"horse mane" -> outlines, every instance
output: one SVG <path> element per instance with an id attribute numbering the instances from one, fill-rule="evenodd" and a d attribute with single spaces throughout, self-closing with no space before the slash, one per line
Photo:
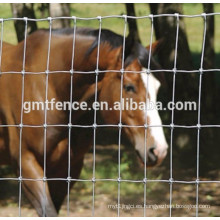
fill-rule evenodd
<path id="1" fill-rule="evenodd" d="M 100 44 L 104 43 L 108 43 L 109 44 L 111 49 L 114 49 L 119 47 L 123 45 L 123 38 L 122 36 L 111 31 L 107 29 L 102 29 L 101 32 L 100 40 Z M 87 36 L 91 36 L 95 37 L 95 40 L 90 47 L 87 52 L 88 55 L 96 48 L 98 47 L 99 39 L 99 29 L 87 29 L 81 30 L 79 28 L 79 34 L 83 34 L 82 35 L 86 34 Z"/>
<path id="2" fill-rule="evenodd" d="M 148 64 L 149 54 L 148 50 L 142 46 L 139 42 L 134 42 L 132 38 L 131 40 L 128 35 L 125 40 L 125 66 L 127 66 L 131 63 L 136 59 L 138 59 L 142 66 L 146 67 L 147 69 Z M 100 43 L 107 43 L 110 45 L 110 49 L 114 49 L 123 46 L 123 36 L 120 35 L 110 30 L 106 29 L 101 29 Z M 90 55 L 93 50 L 98 47 L 99 39 L 99 29 L 85 28 L 77 28 L 76 30 L 76 34 L 78 34 L 95 37 L 94 41 L 88 50 L 86 55 Z M 153 67 L 157 63 L 153 60 L 152 61 Z M 67 29 L 66 30 L 62 30 L 68 33 L 70 31 Z"/>
<path id="3" fill-rule="evenodd" d="M 147 49 L 146 48 L 142 46 L 142 44 L 138 42 L 134 42 L 133 39 L 129 39 L 129 35 L 125 40 L 125 66 L 129 65 L 130 63 L 136 59 L 138 59 L 142 66 L 146 68 L 148 68 L 149 53 Z M 123 46 L 123 36 L 120 35 L 110 30 L 106 29 L 101 29 L 100 43 L 108 43 L 108 46 L 109 44 L 111 50 L 119 47 Z M 90 55 L 94 49 L 98 47 L 99 39 L 99 29 L 96 29 L 84 27 L 76 27 L 76 35 L 89 36 L 91 36 L 95 38 L 94 42 L 90 46 L 87 51 L 86 56 Z M 73 28 L 63 28 L 61 29 L 52 29 L 52 34 L 63 35 L 71 35 L 75 32 Z M 159 64 L 151 57 L 151 66 L 157 69 L 159 68 Z M 48 29 L 44 29 L 42 30 L 48 31 Z"/>
<path id="4" fill-rule="evenodd" d="M 112 49 L 122 46 L 123 42 L 123 38 L 121 35 L 114 33 L 114 32 L 107 29 L 103 29 L 101 30 L 100 43 L 103 43 L 108 42 Z M 95 40 L 87 52 L 88 56 L 98 45 L 98 43 L 99 29 L 88 28 L 82 27 L 77 27 L 76 30 L 76 34 L 86 36 L 91 36 L 95 37 Z M 74 33 L 74 29 L 72 28 L 64 28 L 62 29 L 52 29 L 52 33 L 54 34 L 61 35 L 71 35 Z"/>

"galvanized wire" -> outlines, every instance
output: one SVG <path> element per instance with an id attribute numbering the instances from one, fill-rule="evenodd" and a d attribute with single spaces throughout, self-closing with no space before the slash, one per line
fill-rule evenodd
<path id="1" fill-rule="evenodd" d="M 14 18 L 0 19 L 1 27 L 0 58 L 0 75 L 5 74 L 20 74 L 22 77 L 22 103 L 20 124 L 15 125 L 11 124 L 0 124 L 0 128 L 16 128 L 20 129 L 19 156 L 19 176 L 15 178 L 0 178 L 0 181 L 19 181 L 19 200 L 18 204 L 19 210 L 19 216 L 21 216 L 21 200 L 22 190 L 21 186 L 23 181 L 43 181 L 44 193 L 43 216 L 46 216 L 46 183 L 49 181 L 67 181 L 67 215 L 70 215 L 70 186 L 71 182 L 87 182 L 92 184 L 92 216 L 95 216 L 95 182 L 116 182 L 118 185 L 118 191 L 117 200 L 118 206 L 117 213 L 120 217 L 120 191 L 121 183 L 144 183 L 144 211 L 143 215 L 146 216 L 146 211 L 145 207 L 147 203 L 146 197 L 147 192 L 146 188 L 148 183 L 154 182 L 170 184 L 170 216 L 172 216 L 172 202 L 173 184 L 196 184 L 196 216 L 199 216 L 198 204 L 199 206 L 199 184 L 220 183 L 220 180 L 212 181 L 209 180 L 205 181 L 199 179 L 199 161 L 200 139 L 200 128 L 220 128 L 220 125 L 201 125 L 200 117 L 201 113 L 201 103 L 202 75 L 206 72 L 215 72 L 220 73 L 220 69 L 203 69 L 203 65 L 205 49 L 206 31 L 207 31 L 206 22 L 206 17 L 211 16 L 220 15 L 220 13 L 213 13 L 194 15 L 185 15 L 174 13 L 176 14 L 165 14 L 138 16 L 139 17 L 123 15 L 101 16 L 91 18 L 69 17 L 45 18 L 41 19 L 21 18 Z M 123 79 L 125 73 L 132 73 L 147 74 L 147 85 L 149 82 L 149 73 L 165 72 L 173 75 L 172 101 L 175 101 L 176 73 L 192 73 L 199 74 L 199 86 L 198 109 L 198 123 L 195 125 L 179 125 L 174 123 L 174 108 L 171 113 L 171 124 L 153 125 L 148 125 L 146 120 L 145 125 L 128 125 L 122 124 L 122 110 L 120 109 L 119 125 L 107 124 L 97 124 L 97 113 L 95 108 L 94 113 L 94 120 L 93 124 L 84 125 L 72 124 L 72 110 L 69 111 L 69 124 L 47 124 L 47 108 L 45 108 L 44 117 L 44 124 L 28 125 L 30 124 L 23 124 L 24 83 L 26 74 L 45 74 L 45 100 L 48 100 L 48 85 L 49 75 L 58 73 L 71 74 L 70 93 L 70 104 L 73 100 L 73 78 L 74 74 L 88 74 L 95 75 L 95 103 L 98 99 L 98 78 L 100 74 L 109 74 L 106 72 L 113 72 L 121 74 L 120 102 L 122 105 L 123 91 Z M 147 170 L 145 166 L 144 171 L 144 178 L 140 180 L 121 179 L 121 137 L 122 129 L 130 127 L 145 128 L 145 165 L 147 164 L 147 129 L 154 127 L 170 128 L 170 175 L 169 179 L 156 180 L 147 178 Z M 127 19 L 150 19 L 151 23 L 151 31 L 148 69 L 141 71 L 128 71 L 124 69 L 127 25 Z M 179 34 L 179 18 L 203 18 L 204 22 L 203 40 L 200 65 L 200 69 L 186 70 L 177 69 L 177 61 Z M 191 181 L 178 180 L 174 180 L 173 175 L 173 134 L 174 128 L 197 129 L 196 179 Z M 159 17 L 173 17 L 176 21 L 176 35 L 174 61 L 173 69 L 150 70 L 150 64 L 152 50 L 154 19 Z M 122 58 L 121 70 L 99 70 L 99 62 L 102 26 L 102 20 L 113 18 L 119 18 L 124 19 L 123 41 Z M 99 26 L 97 55 L 96 70 L 84 72 L 74 70 L 75 47 L 77 20 L 99 20 Z M 108 128 L 107 127 L 118 128 L 118 178 L 114 179 L 96 179 L 96 132 L 97 128 Z M 92 179 L 75 179 L 71 177 L 71 134 L 72 128 L 93 128 L 93 172 Z M 52 29 L 52 21 L 58 19 L 67 19 L 74 20 L 72 54 L 72 59 L 70 71 L 59 70 L 55 71 L 50 71 L 50 53 Z M 29 72 L 25 70 L 26 47 L 27 33 L 27 23 L 30 21 L 49 21 L 49 37 L 48 42 L 47 65 L 45 72 Z M 47 132 L 47 127 L 64 127 L 68 128 L 68 169 L 67 178 L 47 178 L 46 172 Z M 44 150 L 43 177 L 36 179 L 26 178 L 22 177 L 22 132 L 25 127 L 30 128 L 44 128 Z M 25 23 L 25 31 L 23 59 L 22 71 L 11 71 L 3 72 L 1 68 L 2 64 L 2 56 L 4 23 L 13 20 L 23 20 Z M 148 93 L 148 85 L 146 91 Z M 147 110 L 145 117 L 147 118 Z"/>

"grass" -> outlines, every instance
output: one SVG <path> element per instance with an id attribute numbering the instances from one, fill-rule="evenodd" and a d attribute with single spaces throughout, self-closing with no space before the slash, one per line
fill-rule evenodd
<path id="1" fill-rule="evenodd" d="M 121 15 L 126 13 L 125 5 L 120 3 L 116 4 L 71 4 L 71 15 L 79 17 L 97 17 L 97 15 L 103 16 L 110 15 Z M 185 18 L 185 24 L 189 43 L 191 51 L 195 53 L 200 53 L 201 51 L 203 31 L 203 18 Z M 107 28 L 116 32 L 123 35 L 124 23 L 123 19 L 113 18 L 111 19 L 104 19 L 102 23 L 102 28 Z M 150 23 L 149 19 L 138 19 L 138 25 L 140 34 L 142 42 L 145 45 L 149 44 L 150 40 Z M 4 40 L 11 43 L 17 43 L 15 31 L 13 26 L 13 22 L 7 20 L 4 27 Z M 201 14 L 203 10 L 202 4 L 183 4 L 183 10 L 184 14 L 192 15 L 195 14 Z M 150 14 L 149 5 L 147 4 L 135 4 L 136 15 L 141 16 Z M 10 8 L 10 4 L 2 3 L 0 9 L 0 17 L 5 18 L 13 17 Z M 78 20 L 76 25 L 81 26 L 94 27 L 98 28 L 99 24 L 98 20 L 89 20 L 85 21 L 81 20 Z M 220 37 L 220 30 L 218 27 L 220 23 L 220 16 L 215 16 L 215 39 L 219 39 Z M 43 22 L 38 22 L 38 28 L 47 28 L 49 23 L 45 21 Z M 216 40 L 215 43 L 215 49 L 218 54 L 220 51 L 220 43 Z M 220 4 L 215 4 L 215 12 L 220 12 Z M 40 19 L 40 12 L 36 10 L 36 17 Z M 39 4 L 35 4 L 35 9 L 37 9 L 38 5 Z"/>
<path id="2" fill-rule="evenodd" d="M 104 148 L 99 149 L 99 145 L 96 150 L 96 179 L 118 179 L 118 150 L 117 146 L 113 146 L 112 149 L 105 150 Z M 141 168 L 138 162 L 136 155 L 133 150 L 122 147 L 121 152 L 121 160 L 120 171 L 122 179 L 131 180 L 142 180 L 144 177 L 144 170 L 142 166 Z M 99 180 L 96 184 L 97 189 L 107 194 L 111 194 L 112 191 L 117 192 L 117 182 L 99 182 Z M 128 184 L 125 183 L 123 186 L 123 190 L 121 191 L 121 195 L 125 195 L 129 192 L 135 192 L 139 194 L 143 193 L 143 184 L 130 183 Z M 92 179 L 93 169 L 92 163 L 87 161 L 85 164 L 81 174 L 81 179 Z M 162 176 L 159 174 L 157 175 L 152 173 L 148 169 L 147 177 L 151 179 L 161 179 Z M 156 183 L 152 184 L 151 183 L 151 187 L 147 188 L 147 192 L 150 193 L 152 188 L 158 184 Z M 92 184 L 85 184 L 85 186 L 89 187 L 88 191 L 92 192 Z M 90 156 L 92 159 L 92 151 Z"/>

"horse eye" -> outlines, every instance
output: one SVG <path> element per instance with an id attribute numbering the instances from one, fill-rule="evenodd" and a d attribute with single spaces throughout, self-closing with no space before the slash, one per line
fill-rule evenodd
<path id="1" fill-rule="evenodd" d="M 124 85 L 124 88 L 126 92 L 130 92 L 135 93 L 136 91 L 135 86 L 131 84 L 127 84 L 129 85 Z"/>

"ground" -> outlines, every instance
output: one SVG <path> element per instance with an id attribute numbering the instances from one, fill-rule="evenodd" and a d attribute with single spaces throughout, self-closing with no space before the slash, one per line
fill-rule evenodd
<path id="1" fill-rule="evenodd" d="M 97 182 L 95 189 L 95 216 L 117 216 L 117 182 Z M 169 183 L 148 183 L 146 200 L 147 204 L 146 212 L 146 216 L 169 216 L 169 208 L 164 207 L 169 205 L 170 189 Z M 143 183 L 121 183 L 121 205 L 124 206 L 120 211 L 120 216 L 143 216 L 143 208 L 132 208 L 137 205 L 143 206 L 143 193 L 144 187 Z M 86 183 L 76 183 L 75 187 L 71 190 L 70 199 L 70 216 L 91 216 L 92 212 L 92 182 Z M 196 201 L 196 188 L 195 184 L 173 184 L 173 205 L 178 207 L 183 204 L 184 208 L 173 208 L 172 213 L 173 216 L 195 216 L 196 211 L 193 206 L 190 210 L 189 205 L 195 205 Z M 220 216 L 220 212 L 219 208 L 220 204 L 219 200 L 220 192 L 218 183 L 205 183 L 199 185 L 199 204 L 208 206 L 199 209 L 199 216 Z M 0 181 L 0 216 L 18 216 L 18 183 L 14 181 Z M 108 172 L 100 169 L 101 165 L 106 164 L 106 166 L 110 166 L 114 167 L 112 157 L 117 155 L 117 146 L 97 146 L 96 162 L 97 164 L 97 174 L 99 178 L 103 178 L 107 177 Z M 169 179 L 169 173 L 168 159 L 160 166 L 150 171 L 149 178 L 155 179 Z M 194 174 L 194 170 L 174 170 L 173 176 L 178 180 L 195 180 Z M 37 216 L 35 211 L 24 196 L 22 194 L 22 207 L 21 212 L 22 216 Z M 85 178 L 92 175 L 92 153 L 88 153 L 86 157 L 84 169 L 80 178 Z M 131 173 L 139 172 L 140 177 L 143 173 L 143 167 L 136 166 L 135 156 L 130 149 L 126 158 L 130 160 L 129 164 L 135 164 L 135 170 L 131 169 Z M 215 180 L 220 176 L 220 172 L 214 171 L 208 174 L 209 178 L 201 178 L 201 180 Z M 66 199 L 58 216 L 67 216 L 67 204 Z M 125 167 L 123 173 L 130 179 L 139 177 L 134 175 L 128 174 Z M 113 178 L 114 169 L 110 168 L 111 172 L 110 178 Z M 122 158 L 122 168 L 127 162 Z M 122 155 L 126 149 L 122 148 Z M 105 163 L 109 160 L 111 163 Z M 110 150 L 113 153 L 109 154 Z"/>

